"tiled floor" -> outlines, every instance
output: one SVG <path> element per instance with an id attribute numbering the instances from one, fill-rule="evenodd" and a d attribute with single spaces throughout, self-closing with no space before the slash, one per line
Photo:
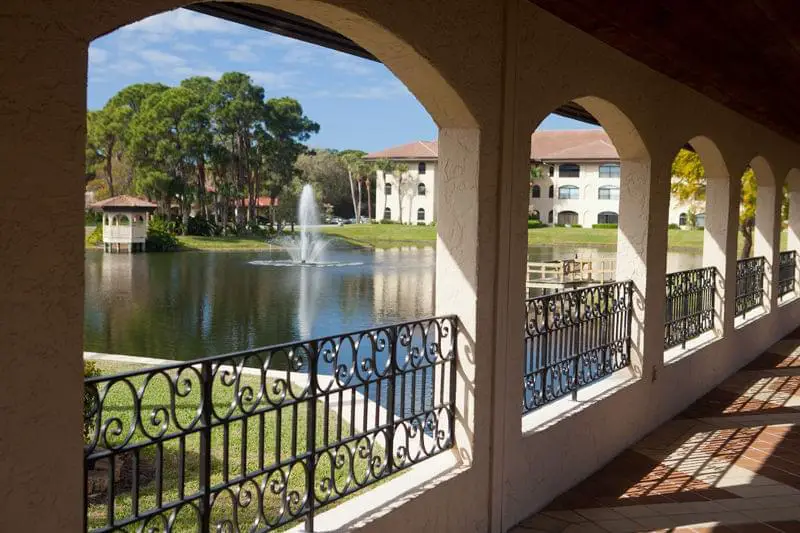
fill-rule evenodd
<path id="1" fill-rule="evenodd" d="M 512 533 L 553 532 L 637 532 L 645 531 L 800 532 L 800 332 L 799 328 L 752 363 L 721 384 L 682 413 L 621 454 L 605 467 L 555 500 L 541 512 L 528 518 L 512 529 Z"/>

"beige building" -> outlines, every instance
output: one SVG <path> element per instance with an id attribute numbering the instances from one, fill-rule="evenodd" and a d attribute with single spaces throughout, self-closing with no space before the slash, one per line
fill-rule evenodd
<path id="1" fill-rule="evenodd" d="M 787 336 L 800 325 L 800 291 L 796 262 L 782 260 L 779 217 L 784 183 L 789 193 L 788 251 L 800 251 L 800 125 L 796 9 L 792 3 L 692 1 L 609 2 L 534 0 L 406 0 L 402 3 L 367 0 L 251 0 L 237 17 L 308 39 L 382 61 L 418 99 L 439 127 L 437 166 L 435 313 L 457 324 L 452 340 L 455 370 L 447 382 L 449 425 L 420 421 L 412 432 L 425 444 L 447 430 L 454 435 L 439 455 L 410 462 L 405 472 L 332 508 L 321 504 L 328 486 L 310 470 L 278 470 L 276 477 L 239 477 L 239 455 L 231 459 L 229 477 L 215 457 L 189 473 L 182 516 L 205 518 L 191 530 L 244 529 L 261 509 L 265 490 L 284 500 L 274 508 L 312 517 L 315 531 L 499 533 L 533 529 L 515 527 L 767 351 L 797 365 L 798 341 Z M 88 45 L 93 39 L 144 17 L 187 4 L 177 0 L 6 0 L 0 4 L 0 151 L 2 190 L 0 197 L 0 343 L 4 370 L 0 375 L 0 481 L 0 531 L 83 532 L 86 448 L 81 434 L 83 397 L 84 245 L 83 208 Z M 630 330 L 619 343 L 629 355 L 612 374 L 566 394 L 542 408 L 523 413 L 527 314 L 524 306 L 531 133 L 554 111 L 598 121 L 613 141 L 620 157 L 620 201 L 616 279 L 630 289 Z M 718 455 L 703 436 L 710 431 L 728 443 L 733 432 L 768 436 L 759 458 L 796 445 L 797 413 L 790 403 L 797 369 L 774 367 L 770 373 L 739 374 L 758 397 L 752 404 L 722 390 L 715 410 L 702 420 L 680 420 L 668 428 L 671 441 L 660 447 L 642 445 L 646 452 L 665 459 L 671 491 L 700 486 L 731 506 L 719 511 L 686 511 L 683 505 L 638 505 L 635 511 L 658 514 L 630 519 L 618 505 L 647 501 L 650 467 L 638 470 L 642 493 L 606 485 L 601 498 L 561 503 L 563 529 L 581 530 L 564 521 L 588 516 L 611 521 L 590 531 L 708 529 L 797 516 L 797 489 L 784 482 L 764 484 L 764 474 L 717 463 Z M 707 337 L 665 350 L 667 237 L 671 164 L 678 149 L 688 143 L 701 155 L 708 179 L 702 265 L 717 274 L 711 287 L 715 308 Z M 749 164 L 758 179 L 753 262 L 737 261 L 739 177 Z M 146 406 L 134 419 L 158 436 L 171 408 Z M 159 506 L 140 527 L 170 531 L 178 507 Z M 209 465 L 225 490 L 194 495 L 193 479 L 209 478 Z M 742 300 L 737 281 L 749 272 L 757 301 Z M 128 423 L 110 421 L 103 431 L 124 440 Z M 297 493 L 282 481 L 290 477 L 311 486 Z M 238 387 L 234 403 L 261 397 Z M 703 453 L 689 462 L 678 455 L 689 447 Z M 343 449 L 343 456 L 367 448 L 360 440 Z M 370 456 L 367 470 L 378 471 L 387 463 Z M 570 353 L 565 355 L 600 362 L 596 353 Z M 115 523 L 114 506 L 96 520 Z M 377 433 L 384 435 L 402 423 L 394 420 Z M 213 494 L 225 500 L 210 513 Z M 182 377 L 199 372 L 187 362 Z M 190 397 L 180 378 L 173 387 Z M 304 410 L 320 403 L 302 399 Z M 134 528 L 112 524 L 103 531 Z M 335 450 L 328 464 L 341 462 Z M 184 464 L 200 464 L 193 454 Z M 146 478 L 163 471 L 155 465 Z"/>
<path id="2" fill-rule="evenodd" d="M 404 165 L 405 171 L 385 172 L 379 169 L 376 173 L 376 188 L 375 215 L 377 220 L 390 220 L 407 224 L 428 224 L 435 221 L 436 172 L 438 152 L 438 143 L 434 141 L 418 141 L 367 154 L 364 159 L 371 161 L 388 160 L 400 165 Z"/>
<path id="3" fill-rule="evenodd" d="M 541 176 L 531 179 L 529 215 L 547 224 L 590 227 L 596 224 L 618 224 L 620 204 L 620 158 L 607 133 L 601 129 L 536 131 L 531 139 L 531 164 L 540 167 Z M 436 218 L 434 195 L 436 188 L 435 171 L 438 155 L 438 143 L 434 141 L 418 141 L 367 154 L 366 159 L 374 161 L 383 159 L 406 164 L 408 171 L 404 172 L 401 187 L 395 175 L 377 171 L 376 218 L 400 222 L 400 201 L 403 205 L 403 223 L 428 223 Z M 703 227 L 705 218 L 703 202 L 689 207 L 671 196 L 669 210 L 669 223 L 687 227 L 691 224 L 690 211 L 694 213 L 697 227 Z"/>

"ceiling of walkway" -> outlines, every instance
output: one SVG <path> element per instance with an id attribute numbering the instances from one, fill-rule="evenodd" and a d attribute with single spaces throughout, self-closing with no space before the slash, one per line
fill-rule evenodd
<path id="1" fill-rule="evenodd" d="M 796 96 L 800 83 L 800 11 L 795 0 L 738 0 L 732 3 L 713 0 L 628 0 L 613 2 L 594 0 L 530 0 L 547 11 L 654 69 L 693 88 L 728 107 L 795 140 L 800 141 L 800 100 Z M 347 37 L 307 19 L 264 6 L 226 2 L 209 2 L 189 6 L 194 10 L 320 45 L 371 60 L 378 60 Z M 574 103 L 558 108 L 557 113 L 586 122 L 597 123 L 584 109 Z"/>
<path id="2" fill-rule="evenodd" d="M 687 85 L 734 110 L 800 142 L 800 100 L 796 97 L 800 86 L 800 8 L 796 0 L 742 0 L 730 1 L 708 0 L 631 0 L 612 2 L 593 0 L 529 0 L 559 18 L 656 70 Z"/>

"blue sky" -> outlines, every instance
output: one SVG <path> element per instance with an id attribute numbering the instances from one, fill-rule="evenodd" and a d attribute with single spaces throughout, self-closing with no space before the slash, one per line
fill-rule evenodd
<path id="1" fill-rule="evenodd" d="M 161 82 L 172 86 L 189 76 L 204 75 L 217 79 L 222 73 L 235 70 L 249 74 L 254 81 L 264 87 L 267 97 L 290 96 L 300 101 L 306 114 L 321 125 L 320 133 L 311 138 L 308 145 L 337 149 L 354 148 L 371 151 L 420 139 L 436 139 L 436 125 L 426 111 L 398 79 L 381 64 L 190 11 L 180 9 L 151 17 L 125 27 L 92 42 L 89 51 L 88 108 L 98 109 L 121 88 L 136 82 Z M 552 115 L 542 123 L 541 129 L 562 129 L 585 128 L 585 124 Z"/>

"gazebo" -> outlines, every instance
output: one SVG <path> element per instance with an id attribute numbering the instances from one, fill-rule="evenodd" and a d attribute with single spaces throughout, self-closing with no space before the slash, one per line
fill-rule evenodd
<path id="1" fill-rule="evenodd" d="M 120 252 L 125 250 L 129 253 L 145 251 L 147 232 L 150 214 L 156 209 L 157 205 L 142 199 L 126 195 L 121 195 L 94 203 L 90 207 L 94 210 L 99 210 L 103 212 L 103 243 L 105 252 Z"/>

